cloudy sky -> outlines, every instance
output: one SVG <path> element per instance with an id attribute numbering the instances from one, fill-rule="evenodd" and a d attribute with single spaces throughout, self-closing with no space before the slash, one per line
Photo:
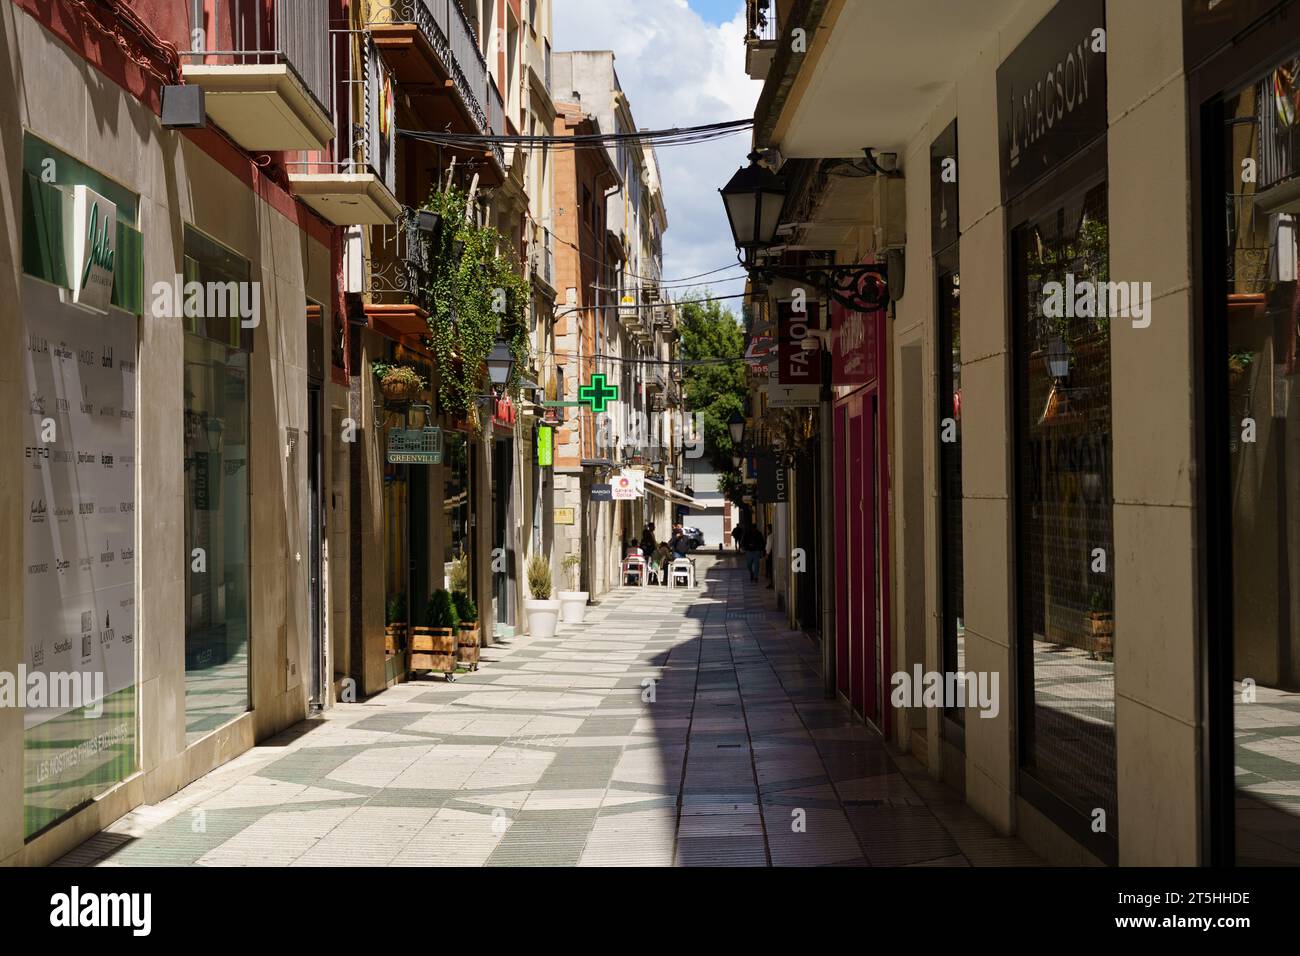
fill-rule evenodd
<path id="1" fill-rule="evenodd" d="M 749 80 L 744 71 L 744 0 L 554 0 L 553 41 L 555 50 L 614 50 L 616 69 L 639 128 L 683 127 L 751 117 L 762 83 Z M 669 280 L 700 274 L 735 262 L 735 253 L 718 190 L 745 161 L 750 142 L 748 129 L 737 134 L 703 144 L 659 148 L 658 155 L 662 169 L 669 226 L 665 239 L 664 277 Z M 715 294 L 742 292 L 742 281 L 714 281 L 744 274 L 736 268 L 708 279 Z"/>

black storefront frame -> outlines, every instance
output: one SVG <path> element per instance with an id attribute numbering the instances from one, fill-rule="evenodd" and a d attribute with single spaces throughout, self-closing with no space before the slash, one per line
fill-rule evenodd
<path id="1" fill-rule="evenodd" d="M 1017 303 L 1009 297 L 1005 313 L 1012 366 L 1010 373 L 1011 440 L 1008 444 L 1012 485 L 1010 508 L 1012 553 L 1011 584 L 1014 635 L 1013 674 L 1010 683 L 1016 717 L 1016 775 L 1018 795 L 1101 861 L 1112 866 L 1118 863 L 1117 829 L 1100 835 L 1092 831 L 1088 818 L 1038 780 L 1025 766 L 1030 738 L 1025 729 L 1033 727 L 1032 695 L 1025 693 L 1024 682 L 1034 680 L 1032 634 L 1027 639 L 1022 584 L 1024 577 L 1020 504 L 1024 494 L 1018 462 L 1019 439 L 1018 408 L 1027 399 L 1028 383 L 1023 379 L 1018 358 L 1025 343 Z M 1005 230 L 1007 254 L 1005 261 L 1004 286 L 1010 294 L 1016 287 L 1016 263 L 1020 260 L 1016 234 L 1022 225 L 1108 180 L 1107 135 L 1103 133 L 1067 162 L 1005 204 Z"/>
<path id="2" fill-rule="evenodd" d="M 939 469 L 937 504 L 938 513 L 936 574 L 938 587 L 940 658 L 943 670 L 947 671 L 950 663 L 956 668 L 956 661 L 948 661 L 946 652 L 947 634 L 950 624 L 955 627 L 956 620 L 950 602 L 948 573 L 950 558 L 946 531 L 952 507 L 963 508 L 964 497 L 954 501 L 950 500 L 946 483 L 946 460 L 951 451 L 943 440 L 942 420 L 953 413 L 942 405 L 937 409 L 936 450 Z M 943 301 L 949 276 L 960 275 L 960 252 L 958 243 L 953 243 L 933 257 L 935 290 L 936 350 L 936 373 L 939 390 L 938 399 L 942 403 L 951 384 L 952 342 L 952 314 L 944 310 Z M 965 753 L 965 724 L 953 717 L 949 709 L 943 708 L 941 723 L 943 740 Z M 964 539 L 961 554 L 956 556 L 959 561 L 964 560 Z"/>
<path id="3" fill-rule="evenodd" d="M 931 239 L 934 291 L 935 351 L 935 374 L 938 387 L 935 437 L 938 478 L 937 483 L 936 573 L 938 592 L 939 628 L 939 657 L 942 671 L 957 670 L 957 661 L 947 659 L 949 627 L 956 628 L 956 616 L 950 602 L 950 569 L 952 561 L 947 533 L 952 508 L 962 509 L 961 495 L 954 502 L 948 492 L 947 469 L 952 449 L 943 439 L 943 420 L 951 415 L 953 326 L 951 308 L 946 309 L 949 277 L 960 275 L 960 220 L 959 187 L 956 173 L 959 160 L 958 120 L 953 119 L 933 141 L 930 148 Z M 965 754 L 964 712 L 945 707 L 941 712 L 940 725 L 943 740 Z M 961 551 L 956 557 L 958 564 L 964 560 L 964 540 Z"/>
<path id="4" fill-rule="evenodd" d="M 1285 57 L 1300 52 L 1296 34 L 1276 27 L 1285 16 L 1293 27 L 1300 4 L 1294 3 L 1274 11 L 1196 68 L 1188 68 L 1189 166 L 1192 202 L 1192 286 L 1195 441 L 1195 453 L 1202 477 L 1196 497 L 1198 664 L 1201 747 L 1205 755 L 1200 768 L 1200 792 L 1202 804 L 1200 863 L 1215 866 L 1233 866 L 1236 860 L 1234 719 L 1231 694 L 1219 690 L 1231 684 L 1233 668 L 1233 594 L 1231 478 L 1228 448 L 1228 375 L 1219 357 L 1227 352 L 1227 324 L 1206 321 L 1208 303 L 1226 301 L 1227 289 L 1220 241 L 1227 229 L 1223 178 L 1225 154 L 1223 146 L 1224 97 L 1259 79 Z"/>

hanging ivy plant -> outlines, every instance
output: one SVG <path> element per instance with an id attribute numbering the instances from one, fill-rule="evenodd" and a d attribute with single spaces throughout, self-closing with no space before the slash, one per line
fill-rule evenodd
<path id="1" fill-rule="evenodd" d="M 507 390 L 518 398 L 518 382 L 530 359 L 527 313 L 529 285 L 515 259 L 501 251 L 507 246 L 501 234 L 491 227 L 479 227 L 467 214 L 467 194 L 456 186 L 433 192 L 424 208 L 439 214 L 439 227 L 433 239 L 434 269 L 428 284 L 420 289 L 420 304 L 428 311 L 429 341 L 439 366 L 439 397 L 443 410 L 456 416 L 468 416 L 476 396 L 487 392 L 485 361 L 499 334 L 509 343 L 515 364 Z"/>

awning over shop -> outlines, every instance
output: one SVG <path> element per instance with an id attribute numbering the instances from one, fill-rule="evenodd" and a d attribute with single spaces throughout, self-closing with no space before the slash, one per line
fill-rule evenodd
<path id="1" fill-rule="evenodd" d="M 646 477 L 644 483 L 647 491 L 671 502 L 680 503 L 693 510 L 703 511 L 707 509 L 707 505 L 684 493 L 668 487 Z"/>

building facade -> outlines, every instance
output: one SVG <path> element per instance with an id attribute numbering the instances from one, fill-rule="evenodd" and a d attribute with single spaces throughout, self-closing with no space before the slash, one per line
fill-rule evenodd
<path id="1" fill-rule="evenodd" d="M 1088 864 L 1276 864 L 1300 862 L 1295 765 L 1284 740 L 1296 720 L 1293 575 L 1300 559 L 1292 534 L 1287 429 L 1294 416 L 1296 120 L 1297 9 L 1294 3 L 1006 0 L 958 10 L 927 3 L 885 20 L 872 4 L 815 0 L 772 4 L 751 2 L 746 67 L 765 83 L 755 118 L 755 147 L 788 188 L 772 264 L 878 265 L 890 288 L 884 309 L 849 315 L 814 292 L 832 358 L 833 482 L 852 519 L 816 522 L 833 539 L 832 690 L 1006 833 L 1015 832 L 1052 861 Z M 780 335 L 791 286 L 767 285 L 771 319 L 755 312 L 750 336 Z M 971 675 L 970 695 L 909 693 L 930 673 Z M 811 490 L 795 466 L 789 514 Z M 778 425 L 758 402 L 756 427 Z M 786 588 L 798 592 L 799 573 L 785 567 Z"/>
<path id="2" fill-rule="evenodd" d="M 0 551 L 0 671 L 86 688 L 84 697 L 50 696 L 0 708 L 0 863 L 51 861 L 137 805 L 157 802 L 262 740 L 339 701 L 356 701 L 410 677 L 410 639 L 438 589 L 465 591 L 477 604 L 483 642 L 508 639 L 523 629 L 524 565 L 533 552 L 552 554 L 551 472 L 539 463 L 535 439 L 555 346 L 554 152 L 527 144 L 428 142 L 421 134 L 505 135 L 552 132 L 550 0 L 349 4 L 312 0 L 212 0 L 199 4 L 2 3 L 0 37 L 9 53 L 0 101 L 1 200 L 11 219 L 0 252 L 0 278 L 14 307 L 0 315 L 6 433 L 25 437 L 0 468 L 4 520 Z M 438 386 L 466 364 L 457 348 L 440 358 L 430 317 L 438 277 L 461 263 L 442 255 L 431 195 L 450 186 L 462 191 L 464 222 L 497 230 L 493 256 L 521 282 L 526 339 L 509 390 L 493 393 L 484 369 L 468 368 L 475 399 L 464 413 L 443 406 Z M 412 369 L 420 385 L 399 395 L 382 378 L 394 365 Z"/>
<path id="3" fill-rule="evenodd" d="M 320 30 L 300 37 L 241 71 L 257 91 L 238 119 L 228 108 L 232 61 L 229 24 L 240 13 L 223 4 L 201 10 L 198 22 L 186 5 L 123 6 L 113 13 L 67 4 L 7 3 L 0 7 L 0 34 L 9 53 L 0 104 L 3 206 L 10 217 L 0 258 L 7 308 L 3 310 L 5 434 L 26 438 L 0 465 L 4 518 L 0 584 L 5 594 L 0 669 L 58 680 L 83 675 L 103 679 L 102 693 L 1 708 L 0 862 L 39 863 L 53 859 L 136 805 L 155 802 L 333 699 L 349 569 L 336 532 L 349 507 L 343 421 L 350 414 L 338 223 L 320 214 L 311 200 L 341 187 L 333 172 L 295 184 L 300 156 L 323 157 L 333 137 L 326 5 L 318 4 Z M 210 124 L 193 130 L 164 125 L 164 87 L 203 85 Z M 281 5 L 266 3 L 259 10 L 276 25 Z"/>

